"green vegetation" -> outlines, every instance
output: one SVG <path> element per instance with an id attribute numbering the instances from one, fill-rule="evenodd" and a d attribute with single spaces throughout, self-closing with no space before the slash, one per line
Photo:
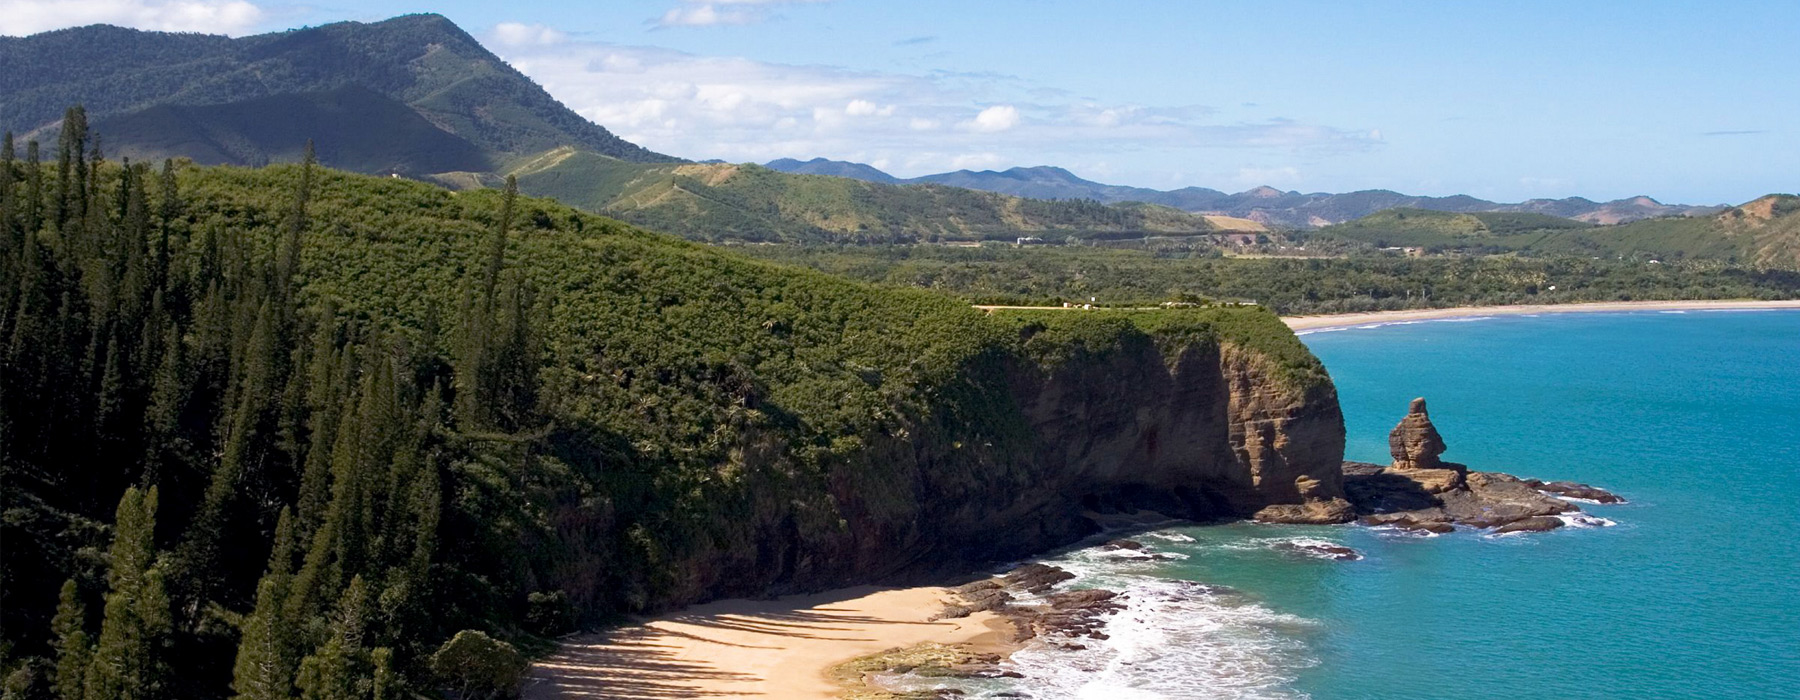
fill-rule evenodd
<path id="1" fill-rule="evenodd" d="M 1457 213 L 1408 208 L 1396 208 L 1382 211 L 1351 221 L 1322 229 L 1319 236 L 1335 236 L 1368 242 L 1381 247 L 1394 246 L 1445 247 L 1482 244 L 1472 242 L 1468 239 L 1484 239 L 1545 231 L 1589 228 L 1590 224 L 1541 214 L 1519 213 Z"/>
<path id="2" fill-rule="evenodd" d="M 752 255 L 891 286 L 937 289 L 982 304 L 1053 306 L 1095 298 L 1106 306 L 1151 306 L 1186 296 L 1256 302 L 1286 315 L 1477 305 L 1593 301 L 1700 299 L 1784 299 L 1800 297 L 1800 272 L 1706 260 L 1651 262 L 1581 257 L 1529 258 L 1507 256 L 1415 258 L 1389 257 L 1231 259 L 1201 252 L 1114 250 L 1072 246 L 1033 248 L 989 247 L 970 249 L 933 246 L 756 246 L 743 249 Z"/>
<path id="3" fill-rule="evenodd" d="M 1046 338 L 1024 339 L 1017 318 L 994 319 L 952 297 L 919 290 L 891 290 L 746 258 L 505 191 L 452 192 L 423 183 L 321 170 L 310 163 L 254 169 L 109 163 L 94 157 L 83 112 L 73 109 L 49 163 L 34 145 L 0 148 L 0 475 L 4 643 L 0 663 L 10 697 L 255 698 L 402 698 L 455 685 L 480 695 L 516 664 L 501 643 L 532 650 L 536 635 L 707 597 L 810 585 L 858 569 L 813 553 L 847 545 L 849 523 L 918 518 L 918 494 L 893 488 L 896 438 L 931 454 L 919 467 L 950 489 L 1020 473 L 1034 446 L 1009 381 L 1060 351 Z M 1237 343 L 1324 376 L 1261 309 L 1197 309 L 1143 317 L 1145 325 L 1082 329 L 1083 343 Z"/>
<path id="4" fill-rule="evenodd" d="M 1537 214 L 1501 213 L 1460 214 L 1412 209 L 1392 209 L 1317 231 L 1314 238 L 1360 241 L 1378 247 L 1421 247 L 1429 253 L 1490 254 L 1518 254 L 1538 258 L 1582 256 L 1636 261 L 1705 259 L 1800 269 L 1800 214 L 1779 205 L 1790 197 L 1773 195 L 1714 216 L 1653 218 L 1606 227 Z"/>
<path id="5" fill-rule="evenodd" d="M 1186 309 L 1108 309 L 1075 311 L 1059 309 L 994 309 L 995 317 L 1014 325 L 1026 339 L 1025 352 L 1041 365 L 1056 366 L 1087 356 L 1102 355 L 1130 342 L 1156 342 L 1164 357 L 1173 363 L 1182 348 L 1210 344 L 1253 349 L 1288 386 L 1307 388 L 1329 385 L 1329 378 L 1317 360 L 1275 313 L 1261 306 L 1229 306 Z"/>
<path id="6" fill-rule="evenodd" d="M 937 185 L 888 185 L 835 177 L 784 173 L 754 165 L 645 165 L 563 148 L 523 162 L 513 171 L 525 191 L 624 219 L 646 227 L 702 241 L 867 243 L 952 240 L 1012 240 L 1023 235 L 1059 240 L 1069 237 L 1138 237 L 1147 233 L 1192 235 L 1214 229 L 1203 217 L 1164 207 L 1141 205 L 1110 206 L 1087 200 L 1056 201 L 1034 200 Z"/>
<path id="7" fill-rule="evenodd" d="M 495 160 L 567 145 L 632 161 L 672 160 L 626 142 L 571 111 L 442 16 L 421 13 L 369 24 L 346 22 L 235 39 L 212 35 L 147 32 L 100 25 L 62 30 L 22 38 L 0 37 L 0 64 L 9 67 L 0 78 L 0 126 L 29 134 L 51 127 L 68 104 L 84 104 L 105 131 L 110 151 L 148 157 L 201 157 L 224 141 L 226 154 L 265 154 L 272 159 L 298 160 L 298 149 L 288 132 L 271 128 L 291 119 L 292 101 L 357 86 L 404 104 L 417 114 L 403 115 L 384 110 L 336 115 L 337 120 L 360 117 L 354 124 L 329 124 L 325 133 L 299 134 L 325 143 L 334 133 L 366 140 L 376 148 L 358 157 L 391 160 L 373 154 L 404 155 L 423 135 L 414 128 L 421 117 Z M 116 126 L 106 122 L 154 107 L 211 105 L 206 114 L 144 115 Z M 206 140 L 184 144 L 173 136 L 198 130 Z M 144 120 L 161 120 L 170 132 L 144 132 Z M 328 160 L 328 164 L 349 168 L 353 163 Z M 237 159 L 229 162 L 255 165 L 260 161 Z M 266 99 L 286 95 L 289 101 Z"/>

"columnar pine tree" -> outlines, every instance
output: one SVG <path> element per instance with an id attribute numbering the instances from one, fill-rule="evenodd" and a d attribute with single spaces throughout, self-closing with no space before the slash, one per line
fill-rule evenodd
<path id="1" fill-rule="evenodd" d="M 109 551 L 108 591 L 101 631 L 85 678 L 83 691 L 86 700 L 153 700 L 165 697 L 166 682 L 164 650 L 170 641 L 172 624 L 162 573 L 155 563 L 154 531 L 158 489 L 152 487 L 147 491 L 127 488 L 116 513 L 114 542 Z"/>
<path id="2" fill-rule="evenodd" d="M 85 679 L 93 654 L 92 642 L 85 630 L 86 620 L 85 607 L 80 598 L 77 583 L 73 578 L 63 584 L 55 618 L 52 623 L 52 631 L 56 638 L 56 664 L 54 688 L 58 700 L 84 700 Z"/>

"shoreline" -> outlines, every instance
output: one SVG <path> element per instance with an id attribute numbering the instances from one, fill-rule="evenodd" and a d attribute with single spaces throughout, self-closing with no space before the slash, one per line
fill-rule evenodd
<path id="1" fill-rule="evenodd" d="M 833 700 L 853 690 L 828 675 L 837 666 L 868 655 L 925 644 L 938 644 L 982 652 L 1008 651 L 1002 642 L 1005 622 L 996 613 L 984 612 L 957 619 L 933 620 L 955 593 L 943 587 L 890 588 L 862 586 L 768 600 L 725 600 L 694 606 L 615 629 L 566 639 L 555 654 L 532 663 L 523 687 L 523 700 L 552 700 L 582 698 L 768 697 L 801 700 Z"/>
<path id="2" fill-rule="evenodd" d="M 1562 304 L 1479 306 L 1281 317 L 1291 330 L 1302 331 L 1340 330 L 1364 325 L 1402 322 L 1435 321 L 1495 316 L 1514 316 L 1548 314 L 1653 311 L 1711 311 L 1800 309 L 1800 300 L 1763 301 L 1759 300 L 1698 300 L 1694 301 L 1660 301 L 1592 302 Z"/>

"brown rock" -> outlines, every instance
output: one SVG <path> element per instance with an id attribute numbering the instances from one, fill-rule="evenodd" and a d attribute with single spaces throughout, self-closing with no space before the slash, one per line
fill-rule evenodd
<path id="1" fill-rule="evenodd" d="M 1463 472 L 1449 468 L 1429 468 L 1427 469 L 1396 469 L 1394 473 L 1416 482 L 1421 490 L 1429 494 L 1440 494 L 1465 487 L 1465 481 Z"/>
<path id="2" fill-rule="evenodd" d="M 1127 539 L 1117 539 L 1105 543 L 1102 547 L 1107 550 L 1142 550 L 1144 546 L 1141 542 Z"/>
<path id="3" fill-rule="evenodd" d="M 1562 481 L 1545 482 L 1533 479 L 1527 479 L 1522 482 L 1532 488 L 1553 494 L 1560 497 L 1586 500 L 1604 504 L 1613 504 L 1624 503 L 1625 499 L 1610 492 L 1600 488 L 1574 482 Z"/>
<path id="4" fill-rule="evenodd" d="M 1552 530 L 1563 526 L 1563 521 L 1559 518 L 1548 516 L 1533 516 L 1505 524 L 1495 530 L 1495 534 L 1503 534 L 1515 532 L 1542 532 Z"/>
<path id="5" fill-rule="evenodd" d="M 1429 418 L 1425 399 L 1421 397 L 1412 400 L 1408 413 L 1390 433 L 1390 452 L 1393 459 L 1393 468 L 1404 470 L 1453 468 L 1438 458 L 1446 449 L 1445 444 Z"/>
<path id="6" fill-rule="evenodd" d="M 1255 513 L 1252 518 L 1261 522 L 1287 524 L 1335 524 L 1349 522 L 1355 518 L 1355 510 L 1348 501 L 1342 498 L 1332 498 L 1314 500 L 1299 504 L 1282 504 L 1266 506 Z"/>
<path id="7" fill-rule="evenodd" d="M 1082 590 L 1062 592 L 1049 595 L 1046 600 L 1052 608 L 1058 610 L 1087 609 L 1099 607 L 1103 604 L 1118 605 L 1110 603 L 1118 594 L 1112 591 L 1101 589 L 1088 589 Z"/>
<path id="8" fill-rule="evenodd" d="M 1342 561 L 1353 561 L 1362 559 L 1362 555 L 1352 548 L 1333 544 L 1305 544 L 1293 542 L 1278 542 L 1273 547 L 1277 549 L 1307 556 Z"/>
<path id="9" fill-rule="evenodd" d="M 1074 578 L 1074 575 L 1058 567 L 1039 563 L 1031 563 L 1022 566 L 1006 574 L 1002 579 L 1006 584 L 1033 593 L 1042 593 L 1057 584 Z"/>

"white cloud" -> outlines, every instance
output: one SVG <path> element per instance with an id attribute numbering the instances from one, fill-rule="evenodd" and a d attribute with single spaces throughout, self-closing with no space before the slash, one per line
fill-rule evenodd
<path id="1" fill-rule="evenodd" d="M 514 22 L 505 22 L 495 26 L 493 33 L 495 38 L 500 44 L 508 46 L 548 45 L 558 44 L 567 39 L 566 34 L 541 24 L 526 24 Z"/>
<path id="2" fill-rule="evenodd" d="M 110 24 L 146 30 L 242 35 L 254 28 L 265 17 L 264 9 L 244 0 L 0 0 L 0 35 L 22 36 L 62 28 L 99 24 Z"/>
<path id="3" fill-rule="evenodd" d="M 509 42 L 497 27 L 484 38 L 503 57 L 581 115 L 646 148 L 687 158 L 761 162 L 782 157 L 825 157 L 863 162 L 884 161 L 899 175 L 917 175 L 968 166 L 985 168 L 1048 163 L 1078 165 L 1116 159 L 1143 162 L 1126 153 L 1154 153 L 1157 159 L 1218 162 L 1222 148 L 1254 154 L 1230 158 L 1269 158 L 1262 152 L 1311 154 L 1364 150 L 1377 146 L 1366 128 L 1354 131 L 1287 120 L 1222 123 L 1213 109 L 1200 105 L 1155 106 L 1094 102 L 1009 76 L 978 73 L 908 74 L 765 62 L 738 57 L 702 56 L 669 49 L 611 44 L 566 37 L 552 46 L 535 40 Z M 543 32 L 515 30 L 507 37 L 537 39 Z"/>
<path id="4" fill-rule="evenodd" d="M 1011 105 L 998 105 L 984 109 L 976 115 L 974 119 L 966 123 L 965 127 L 975 132 L 990 133 L 1011 130 L 1020 123 L 1020 115 L 1018 109 Z"/>
<path id="5" fill-rule="evenodd" d="M 769 8 L 773 6 L 797 4 L 818 4 L 832 0 L 686 0 L 686 4 L 673 7 L 651 23 L 658 27 L 695 27 L 729 25 L 743 25 L 760 23 L 770 18 Z"/>
<path id="6" fill-rule="evenodd" d="M 893 105 L 882 107 L 873 102 L 867 100 L 857 99 L 850 102 L 845 108 L 845 114 L 858 117 L 869 116 L 879 116 L 883 117 L 892 116 L 896 109 Z"/>
<path id="7" fill-rule="evenodd" d="M 743 10 L 721 10 L 711 4 L 694 7 L 678 7 L 669 9 L 655 24 L 661 27 L 691 27 L 725 25 L 741 25 L 754 23 L 761 20 L 761 13 Z"/>

